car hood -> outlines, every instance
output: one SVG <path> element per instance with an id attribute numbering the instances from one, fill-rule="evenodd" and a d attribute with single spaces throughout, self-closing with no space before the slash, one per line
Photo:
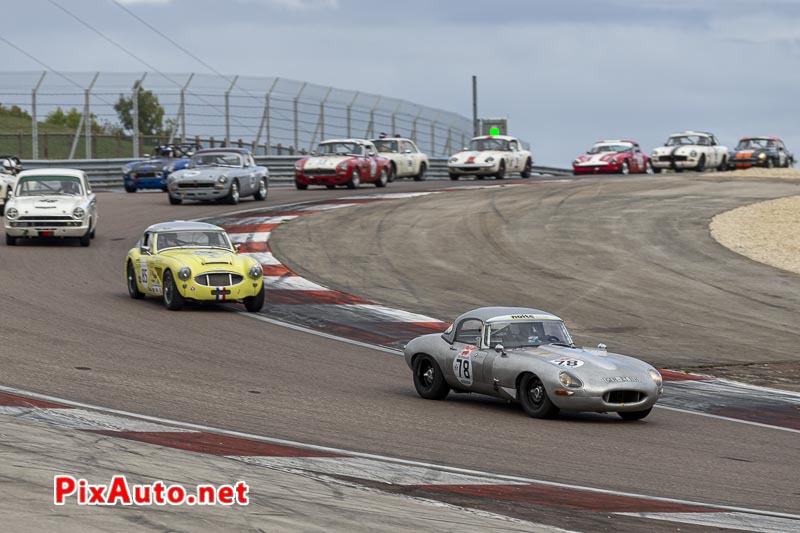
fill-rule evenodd
<path id="1" fill-rule="evenodd" d="M 616 158 L 619 160 L 628 154 L 624 152 L 600 152 L 602 153 L 590 154 L 585 154 L 580 156 L 576 159 L 576 163 L 589 165 L 602 164 L 610 163 L 612 159 Z"/>
<path id="2" fill-rule="evenodd" d="M 651 381 L 647 372 L 652 366 L 642 361 L 625 355 L 589 348 L 570 348 L 551 345 L 544 345 L 534 348 L 528 348 L 509 350 L 509 353 L 522 353 L 529 354 L 538 358 L 543 358 L 558 368 L 571 371 L 583 379 L 583 375 L 590 375 L 595 379 L 600 380 L 618 378 L 621 383 L 626 377 L 640 380 L 644 377 Z M 574 363 L 566 363 L 571 360 L 577 361 Z"/>
<path id="3" fill-rule="evenodd" d="M 10 200 L 9 205 L 15 207 L 21 215 L 41 214 L 58 215 L 71 214 L 76 207 L 81 206 L 85 203 L 85 198 L 80 196 L 24 196 L 20 197 L 14 197 Z"/>
<path id="4" fill-rule="evenodd" d="M 335 170 L 338 165 L 343 162 L 355 158 L 352 156 L 337 156 L 315 156 L 307 158 L 303 166 L 304 169 L 315 170 Z"/>
<path id="5" fill-rule="evenodd" d="M 190 181 L 213 180 L 222 176 L 227 177 L 233 169 L 229 167 L 204 167 L 198 168 L 185 169 L 173 172 L 169 177 L 179 181 Z"/>
<path id="6" fill-rule="evenodd" d="M 666 146 L 658 147 L 653 150 L 653 155 L 688 154 L 693 151 L 699 152 L 710 148 L 709 146 L 691 145 L 681 145 L 679 146 Z"/>
<path id="7" fill-rule="evenodd" d="M 457 163 L 463 163 L 467 164 L 478 163 L 485 163 L 487 158 L 492 157 L 495 161 L 503 157 L 506 152 L 490 150 L 484 151 L 467 151 L 459 152 L 450 157 L 451 159 L 455 158 Z"/>
<path id="8" fill-rule="evenodd" d="M 241 256 L 235 253 L 219 249 L 202 249 L 180 248 L 178 249 L 169 249 L 159 253 L 160 256 L 174 259 L 191 268 L 194 273 L 217 270 L 240 272 L 245 265 L 249 268 L 252 259 L 246 256 Z"/>
<path id="9" fill-rule="evenodd" d="M 139 172 L 148 171 L 154 171 L 161 170 L 164 166 L 169 164 L 169 161 L 164 161 L 156 159 L 152 160 L 148 160 L 128 163 L 126 166 L 129 171 L 135 171 Z"/>

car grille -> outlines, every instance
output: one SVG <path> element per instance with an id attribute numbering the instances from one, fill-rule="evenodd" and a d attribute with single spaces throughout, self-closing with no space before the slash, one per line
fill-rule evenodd
<path id="1" fill-rule="evenodd" d="M 186 189 L 207 188 L 214 188 L 214 182 L 181 182 L 177 184 L 179 189 Z"/>
<path id="2" fill-rule="evenodd" d="M 135 178 L 153 178 L 157 177 L 156 172 L 136 172 L 132 173 L 132 177 Z"/>
<path id="3" fill-rule="evenodd" d="M 335 169 L 311 169 L 305 170 L 304 168 L 303 174 L 307 176 L 324 176 L 335 175 L 336 173 Z"/>
<path id="4" fill-rule="evenodd" d="M 685 161 L 688 159 L 687 156 L 683 155 L 678 155 L 674 156 L 674 158 L 675 161 Z"/>
<path id="5" fill-rule="evenodd" d="M 26 227 L 45 226 L 54 227 L 75 226 L 79 226 L 81 222 L 68 215 L 34 216 L 29 215 L 19 217 L 17 220 L 11 221 L 13 227 Z"/>
<path id="6" fill-rule="evenodd" d="M 642 392 L 630 390 L 617 390 L 606 393 L 603 397 L 606 403 L 613 404 L 623 404 L 640 402 L 645 399 L 646 395 Z"/>
<path id="7" fill-rule="evenodd" d="M 195 277 L 195 282 L 201 285 L 208 286 L 231 286 L 239 284 L 244 280 L 244 276 L 237 274 L 224 272 L 226 273 L 207 273 Z"/>

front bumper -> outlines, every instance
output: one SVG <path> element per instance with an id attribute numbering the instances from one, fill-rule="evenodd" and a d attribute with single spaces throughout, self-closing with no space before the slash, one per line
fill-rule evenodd
<path id="1" fill-rule="evenodd" d="M 735 158 L 728 161 L 728 168 L 733 169 L 745 169 L 753 167 L 766 167 L 767 165 L 768 159 L 749 158 Z"/>
<path id="2" fill-rule="evenodd" d="M 617 164 L 608 163 L 604 165 L 585 164 L 573 165 L 573 174 L 590 174 L 613 173 L 619 173 L 621 166 L 618 162 Z"/>
<path id="3" fill-rule="evenodd" d="M 174 183 L 169 185 L 168 192 L 171 197 L 183 200 L 214 200 L 227 197 L 230 191 L 228 184 L 209 183 L 199 187 L 195 186 L 182 186 Z"/>
<path id="4" fill-rule="evenodd" d="M 145 189 L 161 189 L 167 186 L 167 182 L 162 172 L 150 172 L 140 175 L 133 173 L 123 175 L 124 185 L 130 188 Z"/>
<path id="5" fill-rule="evenodd" d="M 327 186 L 332 185 L 334 186 L 347 184 L 351 178 L 351 173 L 343 174 L 338 174 L 334 171 L 330 171 L 332 173 L 308 175 L 303 173 L 295 173 L 295 181 L 303 185 L 312 185 Z"/>
<path id="6" fill-rule="evenodd" d="M 13 237 L 35 238 L 38 237 L 55 237 L 64 238 L 85 236 L 89 230 L 88 217 L 83 220 L 65 221 L 61 221 L 49 223 L 44 221 L 5 220 L 4 225 L 6 234 Z M 63 224 L 72 224 L 68 226 Z"/>
<path id="7" fill-rule="evenodd" d="M 621 412 L 646 410 L 654 406 L 662 392 L 653 383 L 653 387 L 631 387 L 608 390 L 600 390 L 595 388 L 585 389 L 568 389 L 574 394 L 567 396 L 555 394 L 549 394 L 551 401 L 562 410 L 573 411 L 602 412 Z"/>
<path id="8" fill-rule="evenodd" d="M 499 169 L 499 163 L 483 164 L 448 164 L 448 171 L 450 174 L 463 175 L 494 175 Z"/>
<path id="9" fill-rule="evenodd" d="M 175 280 L 179 292 L 184 298 L 199 301 L 216 301 L 220 302 L 229 301 L 236 301 L 255 296 L 259 293 L 263 284 L 263 277 L 257 280 L 254 280 L 246 276 L 244 280 L 237 285 L 229 286 L 207 286 L 199 284 L 191 280 L 184 281 L 177 279 Z"/>
<path id="10" fill-rule="evenodd" d="M 699 157 L 691 158 L 688 156 L 656 156 L 651 158 L 651 163 L 654 168 L 665 169 L 692 169 L 698 167 Z"/>

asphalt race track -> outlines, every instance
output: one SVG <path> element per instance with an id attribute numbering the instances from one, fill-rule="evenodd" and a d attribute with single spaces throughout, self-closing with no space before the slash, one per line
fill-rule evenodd
<path id="1" fill-rule="evenodd" d="M 414 391 L 409 370 L 398 356 L 249 319 L 220 306 L 197 306 L 175 314 L 155 300 L 133 301 L 128 297 L 123 276 L 123 256 L 149 224 L 166 220 L 221 216 L 234 210 L 231 206 L 190 204 L 171 207 L 161 193 L 99 194 L 100 226 L 90 249 L 63 242 L 2 247 L 0 265 L 6 281 L 0 335 L 3 385 L 121 410 L 255 434 L 494 473 L 776 513 L 797 513 L 800 507 L 796 476 L 799 450 L 797 433 L 658 408 L 641 423 L 625 423 L 610 414 L 568 415 L 553 421 L 530 420 L 514 405 L 460 394 L 443 402 L 421 401 Z M 487 303 L 532 304 L 562 315 L 581 342 L 605 340 L 614 351 L 632 353 L 667 368 L 699 368 L 760 362 L 796 369 L 800 304 L 798 277 L 752 262 L 718 246 L 708 237 L 707 222 L 713 214 L 758 200 L 797 194 L 797 185 L 776 182 L 738 183 L 665 177 L 552 181 L 510 188 L 461 192 L 358 206 L 299 218 L 275 231 L 272 250 L 296 272 L 334 288 L 407 310 L 449 320 L 464 309 Z M 420 495 L 576 530 L 675 530 L 675 524 L 554 505 L 542 496 L 511 500 L 466 492 L 441 496 L 433 489 L 416 491 Z M 272 189 L 267 203 L 243 201 L 238 210 L 349 196 L 355 191 Z M 394 182 L 384 192 L 441 189 L 442 182 Z M 704 527 L 680 524 L 681 531 L 704 531 Z M 365 186 L 357 194 L 377 192 Z"/>

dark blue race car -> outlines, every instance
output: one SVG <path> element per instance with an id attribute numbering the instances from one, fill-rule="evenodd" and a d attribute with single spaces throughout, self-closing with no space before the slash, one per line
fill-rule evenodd
<path id="1" fill-rule="evenodd" d="M 794 163 L 794 156 L 786 147 L 782 139 L 775 137 L 746 137 L 741 139 L 735 148 L 729 154 L 728 163 L 729 169 L 744 169 L 756 166 L 769 168 L 778 167 L 791 167 Z"/>
<path id="2" fill-rule="evenodd" d="M 203 147 L 193 143 L 159 145 L 154 151 L 154 156 L 142 161 L 131 162 L 122 167 L 124 187 L 127 192 L 133 193 L 140 189 L 156 189 L 167 190 L 167 177 L 171 172 L 185 168 L 189 164 L 189 159 L 194 152 Z"/>

